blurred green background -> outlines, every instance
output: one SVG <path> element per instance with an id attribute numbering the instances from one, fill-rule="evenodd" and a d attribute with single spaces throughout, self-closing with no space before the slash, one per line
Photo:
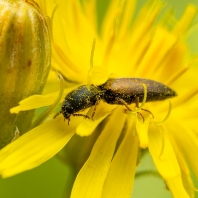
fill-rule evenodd
<path id="1" fill-rule="evenodd" d="M 0 197 L 3 198 L 64 198 L 64 192 L 66 189 L 66 182 L 69 176 L 69 168 L 63 164 L 55 157 L 40 166 L 34 169 L 20 174 L 10 178 L 4 179 L 0 178 Z M 135 198 L 170 198 L 172 197 L 171 193 L 167 190 L 164 181 L 156 177 L 148 176 L 136 179 L 135 183 L 132 197 Z M 167 8 L 174 8 L 176 17 L 179 18 L 182 14 L 188 4 L 191 3 L 195 4 L 198 8 L 198 0 L 164 0 L 167 4 Z M 198 54 L 198 43 L 197 39 L 198 33 L 198 28 L 195 28 L 194 32 L 189 34 L 188 43 L 191 49 L 193 54 Z M 155 168 L 151 158 L 148 153 L 143 159 L 137 170 L 155 170 Z M 99 0 L 98 7 L 100 16 L 104 15 L 105 8 L 108 3 L 108 0 Z M 145 1 L 143 0 L 139 0 L 137 6 L 139 9 Z M 198 186 L 198 183 L 194 182 L 195 186 Z M 196 193 L 196 198 L 198 198 L 198 193 Z M 198 16 L 195 20 L 198 21 Z"/>

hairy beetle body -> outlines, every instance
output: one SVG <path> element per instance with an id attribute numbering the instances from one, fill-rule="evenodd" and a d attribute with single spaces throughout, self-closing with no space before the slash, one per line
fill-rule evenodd
<path id="1" fill-rule="evenodd" d="M 114 78 L 116 79 L 111 78 L 113 79 L 108 79 L 108 81 L 104 84 L 99 87 L 104 91 L 104 95 L 103 100 L 108 103 L 111 104 L 117 104 L 121 105 L 122 104 L 119 99 L 125 100 L 124 101 L 128 104 L 134 103 L 136 102 L 136 98 L 138 97 L 140 102 L 142 102 L 144 95 L 144 88 L 142 84 L 144 83 L 146 85 L 147 89 L 147 95 L 146 102 L 157 101 L 163 100 L 176 96 L 176 92 L 167 86 L 161 83 L 152 80 L 139 78 Z"/>
<path id="2" fill-rule="evenodd" d="M 91 85 L 89 90 L 87 85 L 83 85 L 72 91 L 66 96 L 64 101 L 62 105 L 61 113 L 63 114 L 66 119 L 69 119 L 70 116 L 77 112 L 88 108 L 94 105 L 97 101 L 101 94 L 101 93 L 100 89 L 97 86 Z"/>
<path id="3" fill-rule="evenodd" d="M 83 85 L 72 91 L 66 96 L 62 106 L 61 112 L 66 119 L 70 120 L 70 115 L 77 116 L 82 116 L 85 118 L 91 118 L 86 115 L 77 113 L 82 110 L 86 109 L 92 106 L 96 106 L 91 117 L 92 119 L 95 113 L 96 107 L 101 99 L 105 101 L 107 104 L 125 105 L 129 111 L 130 109 L 128 105 L 135 102 L 138 107 L 138 102 L 142 102 L 144 97 L 144 89 L 143 84 L 145 84 L 147 89 L 147 93 L 146 102 L 157 101 L 164 100 L 176 96 L 176 92 L 167 86 L 159 82 L 147 79 L 137 78 L 109 78 L 107 82 L 102 85 L 97 86 L 93 85 L 90 85 L 90 90 L 87 85 Z M 149 112 L 151 111 L 145 110 Z"/>

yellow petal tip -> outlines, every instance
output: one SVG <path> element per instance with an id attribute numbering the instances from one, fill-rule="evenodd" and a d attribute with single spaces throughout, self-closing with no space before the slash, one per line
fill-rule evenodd
<path id="1" fill-rule="evenodd" d="M 18 114 L 20 110 L 19 106 L 15 106 L 17 107 L 14 107 L 10 109 L 10 113 L 12 114 L 16 113 L 14 114 Z"/>

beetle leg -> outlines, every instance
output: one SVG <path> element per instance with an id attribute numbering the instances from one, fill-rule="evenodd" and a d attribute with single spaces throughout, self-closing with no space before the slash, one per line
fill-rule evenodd
<path id="1" fill-rule="evenodd" d="M 145 111 L 151 114 L 154 119 L 154 116 L 152 112 L 146 109 L 141 108 L 141 110 Z"/>
<path id="2" fill-rule="evenodd" d="M 96 110 L 96 109 L 99 104 L 101 99 L 100 96 L 97 96 L 97 98 L 96 103 L 95 103 L 93 112 L 91 116 L 92 121 L 95 114 Z"/>
<path id="3" fill-rule="evenodd" d="M 137 112 L 142 118 L 143 122 L 143 124 L 145 120 L 143 115 L 139 112 Z"/>
<path id="4" fill-rule="evenodd" d="M 135 96 L 135 103 L 137 108 L 139 108 L 139 97 Z"/>
<path id="5" fill-rule="evenodd" d="M 128 111 L 132 111 L 128 105 L 124 100 L 120 98 L 116 98 L 116 100 L 120 102 L 126 107 Z"/>
<path id="6" fill-rule="evenodd" d="M 128 111 L 132 111 L 128 105 L 123 99 L 117 98 L 115 99 L 119 101 L 127 108 Z M 139 98 L 140 97 L 136 97 L 136 102 L 137 100 L 136 106 L 138 106 Z M 145 120 L 143 116 L 140 112 L 136 112 L 142 117 L 143 121 L 144 123 L 144 119 Z"/>
<path id="7" fill-rule="evenodd" d="M 69 127 L 70 118 L 68 118 L 68 125 Z M 64 119 L 64 121 L 65 121 L 65 120 Z"/>
<path id="8" fill-rule="evenodd" d="M 139 97 L 135 97 L 135 99 L 136 107 L 139 108 Z M 151 111 L 147 110 L 148 109 L 141 108 L 141 110 L 145 111 L 151 114 L 154 119 L 154 116 Z M 141 116 L 143 117 L 142 114 Z M 139 114 L 140 114 L 140 113 L 139 112 Z M 143 118 L 143 120 L 144 120 L 144 119 Z"/>
<path id="9" fill-rule="evenodd" d="M 90 117 L 84 114 L 72 114 L 72 116 L 81 116 L 85 118 L 92 119 Z"/>
<path id="10" fill-rule="evenodd" d="M 135 96 L 135 103 L 137 108 L 139 108 L 139 97 Z M 143 115 L 138 111 L 137 113 L 142 117 L 143 122 L 143 124 L 145 120 Z M 142 111 L 142 108 L 141 109 Z"/>

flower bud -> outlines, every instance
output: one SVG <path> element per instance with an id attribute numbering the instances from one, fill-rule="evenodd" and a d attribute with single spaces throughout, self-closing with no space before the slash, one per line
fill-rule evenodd
<path id="1" fill-rule="evenodd" d="M 16 129 L 20 132 L 20 135 L 26 132 L 32 120 L 33 115 L 33 111 L 22 112 L 17 115 L 15 114 L 10 114 L 10 108 L 16 106 L 20 100 L 34 94 L 40 94 L 42 91 L 48 75 L 50 67 L 51 50 L 50 45 L 50 38 L 46 20 L 42 15 L 37 4 L 32 0 L 0 0 L 0 76 L 1 74 L 0 83 L 0 148 L 1 148 L 10 143 L 14 136 Z"/>

